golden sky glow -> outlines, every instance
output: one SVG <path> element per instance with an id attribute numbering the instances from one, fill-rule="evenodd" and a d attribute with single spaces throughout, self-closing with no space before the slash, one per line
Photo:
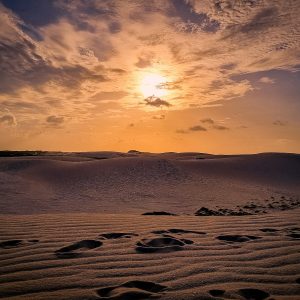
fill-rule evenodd
<path id="1" fill-rule="evenodd" d="M 167 95 L 167 89 L 164 88 L 164 84 L 168 83 L 167 82 L 167 78 L 166 78 L 161 75 L 157 73 L 150 73 L 144 75 L 141 80 L 140 86 L 140 90 L 144 98 L 146 98 L 150 96 L 163 97 Z"/>
<path id="2" fill-rule="evenodd" d="M 299 29 L 300 1 L 225 1 L 203 0 L 135 1 L 131 0 L 89 1 L 78 0 L 38 1 L 34 4 L 30 1 L 2 0 L 0 4 L 1 78 L 0 87 L 0 149 L 32 149 L 73 151 L 108 150 L 126 151 L 133 148 L 148 151 L 193 151 L 225 153 L 276 151 L 300 152 L 299 52 L 300 48 Z"/>

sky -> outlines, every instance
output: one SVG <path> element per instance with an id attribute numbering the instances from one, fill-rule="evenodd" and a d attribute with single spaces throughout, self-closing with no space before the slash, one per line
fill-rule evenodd
<path id="1" fill-rule="evenodd" d="M 103 150 L 126 151 L 133 149 L 152 152 L 179 151 L 192 151 L 214 153 L 300 152 L 300 0 L 125 0 L 0 0 L 0 149 L 23 150 L 80 151 L 99 151 Z"/>

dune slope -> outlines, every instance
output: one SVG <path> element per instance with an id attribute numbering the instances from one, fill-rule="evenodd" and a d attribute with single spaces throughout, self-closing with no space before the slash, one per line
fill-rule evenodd
<path id="1" fill-rule="evenodd" d="M 0 158 L 0 194 L 2 198 L 0 205 L 1 213 L 14 213 L 75 212 L 140 213 L 157 209 L 189 214 L 193 213 L 202 206 L 214 207 L 215 206 L 230 207 L 246 203 L 250 201 L 261 201 L 272 197 L 276 198 L 285 197 L 298 197 L 300 193 L 300 155 L 290 154 L 266 154 L 235 156 L 218 156 L 204 155 L 202 159 L 195 159 L 200 155 L 190 154 L 160 154 L 155 155 L 143 154 L 128 157 L 115 154 L 101 153 L 91 159 L 91 154 L 78 156 L 49 156 L 29 158 Z"/>

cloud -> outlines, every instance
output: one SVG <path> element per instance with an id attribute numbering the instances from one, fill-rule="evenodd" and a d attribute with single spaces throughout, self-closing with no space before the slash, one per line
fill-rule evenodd
<path id="1" fill-rule="evenodd" d="M 204 127 L 200 125 L 196 125 L 191 127 L 190 126 L 189 131 L 206 131 L 208 130 Z"/>
<path id="2" fill-rule="evenodd" d="M 158 85 L 157 87 L 161 89 L 170 90 L 179 90 L 181 89 L 180 80 L 172 82 L 165 82 Z"/>
<path id="3" fill-rule="evenodd" d="M 135 65 L 136 66 L 139 68 L 143 68 L 150 67 L 152 64 L 151 59 L 147 58 L 145 58 L 139 57 L 138 60 L 137 64 L 136 62 Z"/>
<path id="4" fill-rule="evenodd" d="M 205 119 L 201 119 L 200 122 L 202 122 L 202 123 L 210 125 L 210 129 L 211 128 L 218 130 L 229 130 L 229 128 L 223 125 L 215 123 L 217 122 L 211 118 L 203 118 Z"/>
<path id="5" fill-rule="evenodd" d="M 159 97 L 149 97 L 144 100 L 145 106 L 175 110 L 204 108 L 211 109 L 215 106 L 221 106 L 228 100 L 241 98 L 260 87 L 260 83 L 269 84 L 274 82 L 269 70 L 278 69 L 294 72 L 300 64 L 299 50 L 300 42 L 298 37 L 300 33 L 299 24 L 300 6 L 299 1 L 263 0 L 232 1 L 228 0 L 195 0 L 145 1 L 117 1 L 75 0 L 77 1 L 47 1 L 43 4 L 26 3 L 27 12 L 19 10 L 16 5 L 8 4 L 9 10 L 0 3 L 0 77 L 0 109 L 9 108 L 17 117 L 19 127 L 33 118 L 43 123 L 48 109 L 54 109 L 57 115 L 73 115 L 72 122 L 99 121 L 99 113 L 112 117 L 116 111 L 108 109 L 117 106 L 118 114 L 123 115 L 128 109 L 147 110 L 139 104 L 143 98 L 138 84 L 144 74 L 155 70 L 168 79 L 160 87 L 166 91 L 166 95 Z M 226 127 L 207 117 L 199 122 L 209 129 L 216 129 L 213 125 Z M 257 74 L 256 80 L 241 79 L 237 77 L 244 74 Z M 12 1 L 1 1 L 5 4 Z"/>
<path id="6" fill-rule="evenodd" d="M 147 103 L 145 104 L 148 105 L 155 107 L 159 107 L 163 106 L 170 107 L 171 105 L 170 103 L 158 97 L 152 96 L 150 96 L 143 100 Z"/>
<path id="7" fill-rule="evenodd" d="M 201 119 L 200 122 L 210 124 L 214 124 L 215 123 L 213 119 L 209 118 L 203 118 L 205 119 Z"/>
<path id="8" fill-rule="evenodd" d="M 181 134 L 185 134 L 190 133 L 186 130 L 179 129 L 175 131 L 176 133 Z"/>
<path id="9" fill-rule="evenodd" d="M 209 17 L 206 13 L 196 13 L 192 8 L 191 4 L 187 1 L 172 1 L 174 8 L 174 15 L 180 20 L 175 23 L 176 27 L 181 31 L 192 33 L 202 31 L 210 33 L 213 33 L 219 30 L 220 25 L 218 21 Z"/>
<path id="10" fill-rule="evenodd" d="M 273 122 L 273 125 L 279 126 L 283 126 L 287 125 L 287 122 L 286 122 L 279 120 L 277 120 Z"/>
<path id="11" fill-rule="evenodd" d="M 271 78 L 264 76 L 266 77 L 261 77 L 259 80 L 259 82 L 267 84 L 271 84 L 275 83 L 275 80 Z"/>
<path id="12" fill-rule="evenodd" d="M 51 115 L 50 117 L 49 115 L 46 119 L 46 122 L 53 126 L 58 126 L 63 124 L 64 122 L 64 118 L 63 116 L 59 116 Z"/>
<path id="13" fill-rule="evenodd" d="M 15 125 L 17 125 L 16 119 L 14 115 L 10 114 L 6 114 L 2 116 L 0 116 L 0 123 L 12 126 Z"/>
<path id="14" fill-rule="evenodd" d="M 229 128 L 225 126 L 216 124 L 215 123 L 212 127 L 213 129 L 220 130 L 229 130 Z"/>
<path id="15" fill-rule="evenodd" d="M 229 130 L 230 128 L 220 124 L 216 124 L 216 122 L 211 118 L 204 118 L 200 120 L 200 122 L 205 124 L 209 125 L 209 128 L 219 130 Z M 201 125 L 196 125 L 189 127 L 188 130 L 178 130 L 175 132 L 180 133 L 186 133 L 200 131 L 207 131 L 209 130 L 205 127 Z"/>

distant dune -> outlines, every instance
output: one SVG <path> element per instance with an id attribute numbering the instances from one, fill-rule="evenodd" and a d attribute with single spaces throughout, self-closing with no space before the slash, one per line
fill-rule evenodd
<path id="1" fill-rule="evenodd" d="M 209 300 L 231 299 L 254 300 L 300 300 L 300 154 L 266 153 L 251 155 L 213 155 L 201 153 L 166 153 L 156 154 L 131 151 L 128 153 L 106 152 L 72 153 L 43 153 L 0 158 L 0 299 L 61 300 L 95 300 L 99 299 L 122 300 L 151 299 L 176 300 Z"/>
<path id="2" fill-rule="evenodd" d="M 15 213 L 19 214 L 51 212 L 104 212 L 141 213 L 147 211 L 166 210 L 175 213 L 193 214 L 201 206 L 213 207 L 217 206 L 230 207 L 246 203 L 253 200 L 260 201 L 273 197 L 297 197 L 300 193 L 300 154 L 267 153 L 248 155 L 216 156 L 207 154 L 193 153 L 165 153 L 159 154 L 141 153 L 95 152 L 89 153 L 67 153 L 59 155 L 45 155 L 33 157 L 22 157 L 0 158 L 0 194 L 2 198 L 0 205 L 2 213 Z"/>

